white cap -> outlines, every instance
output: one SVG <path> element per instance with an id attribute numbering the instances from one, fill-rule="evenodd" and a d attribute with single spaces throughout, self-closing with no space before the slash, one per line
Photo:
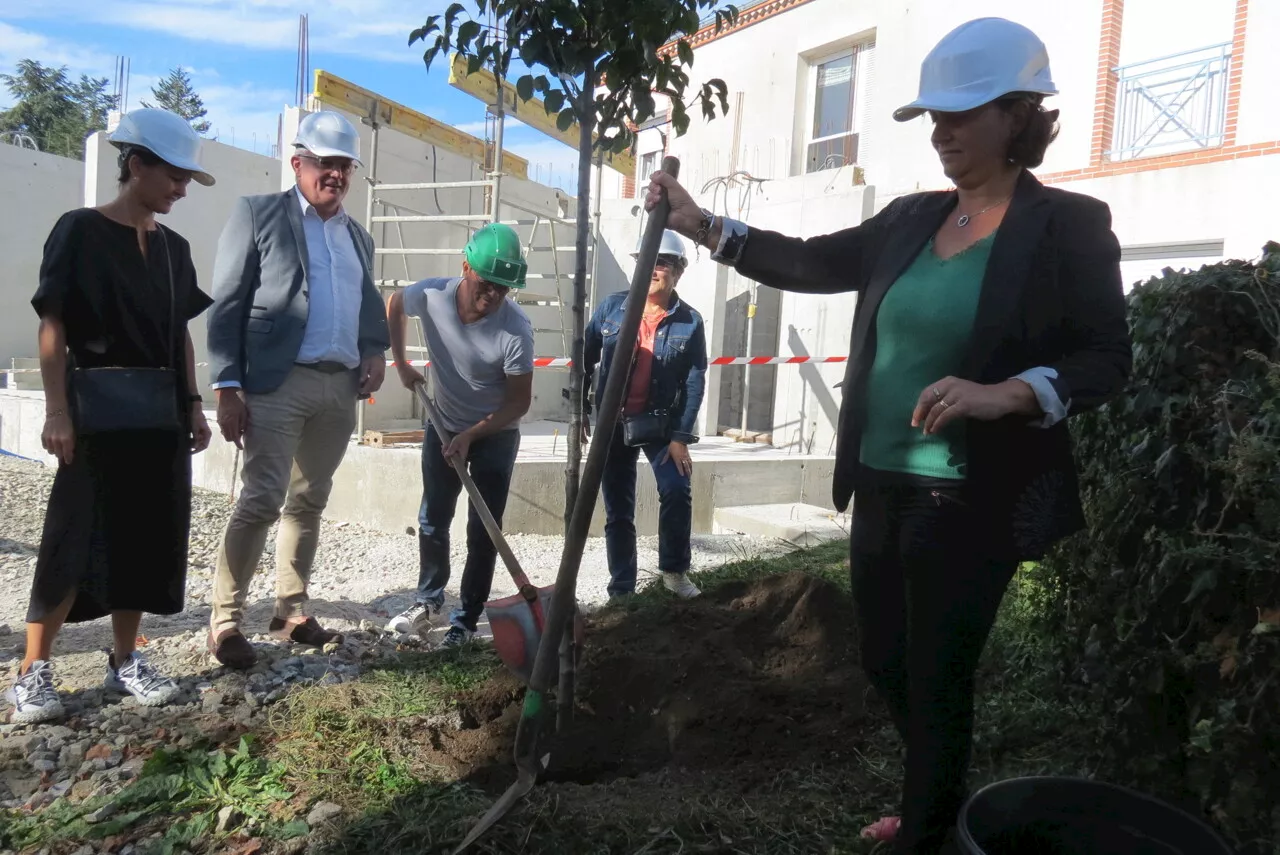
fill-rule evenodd
<path id="1" fill-rule="evenodd" d="M 346 157 L 361 165 L 360 156 L 360 140 L 358 131 L 348 120 L 336 111 L 321 111 L 309 114 L 301 120 L 293 145 L 303 148 L 318 157 Z"/>
<path id="2" fill-rule="evenodd" d="M 114 146 L 123 149 L 128 146 L 138 146 L 146 149 L 171 166 L 192 172 L 192 179 L 203 186 L 212 186 L 216 180 L 202 169 L 200 161 L 201 138 L 186 120 L 174 113 L 157 108 L 140 108 L 124 114 L 115 129 L 109 134 L 108 139 Z"/>
<path id="3" fill-rule="evenodd" d="M 668 255 L 680 258 L 683 270 L 689 264 L 684 241 L 678 233 L 670 230 L 664 230 L 659 249 L 659 255 Z M 631 252 L 632 258 L 638 258 L 639 250 Z"/>
<path id="4" fill-rule="evenodd" d="M 894 112 L 893 117 L 900 122 L 909 121 L 928 111 L 949 112 L 964 112 L 984 105 L 1011 93 L 1057 94 L 1058 90 L 1052 82 L 1048 55 L 1044 43 L 1029 29 L 1006 19 L 991 17 L 973 20 L 959 26 L 944 37 L 925 58 L 921 66 L 918 99 Z"/>

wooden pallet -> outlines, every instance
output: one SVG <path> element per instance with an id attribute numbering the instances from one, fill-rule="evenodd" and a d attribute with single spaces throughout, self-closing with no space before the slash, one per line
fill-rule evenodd
<path id="1" fill-rule="evenodd" d="M 719 432 L 721 436 L 732 439 L 736 442 L 743 443 L 747 443 L 772 444 L 772 435 L 768 433 L 757 432 L 753 431 L 746 431 L 736 428 L 722 428 Z"/>
<path id="2" fill-rule="evenodd" d="M 418 444 L 422 444 L 424 440 L 424 431 L 420 430 L 396 431 L 385 431 L 367 430 L 362 440 L 363 445 L 379 448 Z"/>

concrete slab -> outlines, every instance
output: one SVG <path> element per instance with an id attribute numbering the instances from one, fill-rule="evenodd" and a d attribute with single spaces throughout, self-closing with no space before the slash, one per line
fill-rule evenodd
<path id="1" fill-rule="evenodd" d="M 721 507 L 714 511 L 713 533 L 736 533 L 777 538 L 801 546 L 813 546 L 828 541 L 848 538 L 850 526 L 850 514 L 803 503 L 779 503 L 773 504 Z"/>

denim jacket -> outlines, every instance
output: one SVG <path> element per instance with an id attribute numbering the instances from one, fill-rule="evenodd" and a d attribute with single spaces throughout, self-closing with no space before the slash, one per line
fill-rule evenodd
<path id="1" fill-rule="evenodd" d="M 704 396 L 707 355 L 704 323 L 700 314 L 673 294 L 672 301 L 656 332 L 647 408 L 669 410 L 672 414 L 672 441 L 695 443 L 698 438 L 694 433 L 695 420 Z M 603 389 L 614 357 L 625 308 L 626 291 L 604 297 L 585 330 L 583 397 L 586 413 L 591 411 L 590 397 L 593 375 L 598 364 L 600 369 L 597 395 Z"/>

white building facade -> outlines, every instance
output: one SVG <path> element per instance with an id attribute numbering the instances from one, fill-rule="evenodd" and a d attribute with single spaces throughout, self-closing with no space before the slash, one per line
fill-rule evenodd
<path id="1" fill-rule="evenodd" d="M 1110 203 L 1127 285 L 1159 273 L 1165 267 L 1190 268 L 1227 258 L 1256 258 L 1267 239 L 1280 239 L 1280 216 L 1268 199 L 1280 182 L 1280 51 L 1280 0 L 980 0 L 962 5 L 943 0 L 770 0 L 742 5 L 738 26 L 717 34 L 709 28 L 694 36 L 693 84 L 719 77 L 729 86 L 730 115 L 708 123 L 698 118 L 683 138 L 656 127 L 640 133 L 638 180 L 627 187 L 636 193 L 663 150 L 682 159 L 682 183 L 718 212 L 799 236 L 826 233 L 855 225 L 902 194 L 949 187 L 929 142 L 929 118 L 897 124 L 891 111 L 916 98 L 920 61 L 943 35 L 967 20 L 994 15 L 1025 24 L 1045 41 L 1059 94 L 1045 104 L 1060 111 L 1061 132 L 1036 174 L 1045 183 L 1088 194 Z M 720 289 L 704 284 L 715 276 L 695 270 L 696 301 L 721 308 L 742 291 L 755 306 L 753 339 L 777 344 L 776 354 L 845 354 L 853 299 L 772 298 L 772 306 L 748 283 L 732 280 Z M 798 378 L 791 366 L 772 370 L 772 403 L 748 392 L 750 421 L 786 434 L 795 400 L 780 389 Z M 708 414 L 708 422 L 738 426 L 742 395 L 732 393 L 733 378 L 720 376 L 721 406 Z M 730 316 L 712 331 L 712 349 L 726 355 L 744 343 Z M 835 426 L 820 419 L 805 431 L 812 452 L 824 451 Z M 840 372 L 827 369 L 821 382 L 828 387 Z"/>

